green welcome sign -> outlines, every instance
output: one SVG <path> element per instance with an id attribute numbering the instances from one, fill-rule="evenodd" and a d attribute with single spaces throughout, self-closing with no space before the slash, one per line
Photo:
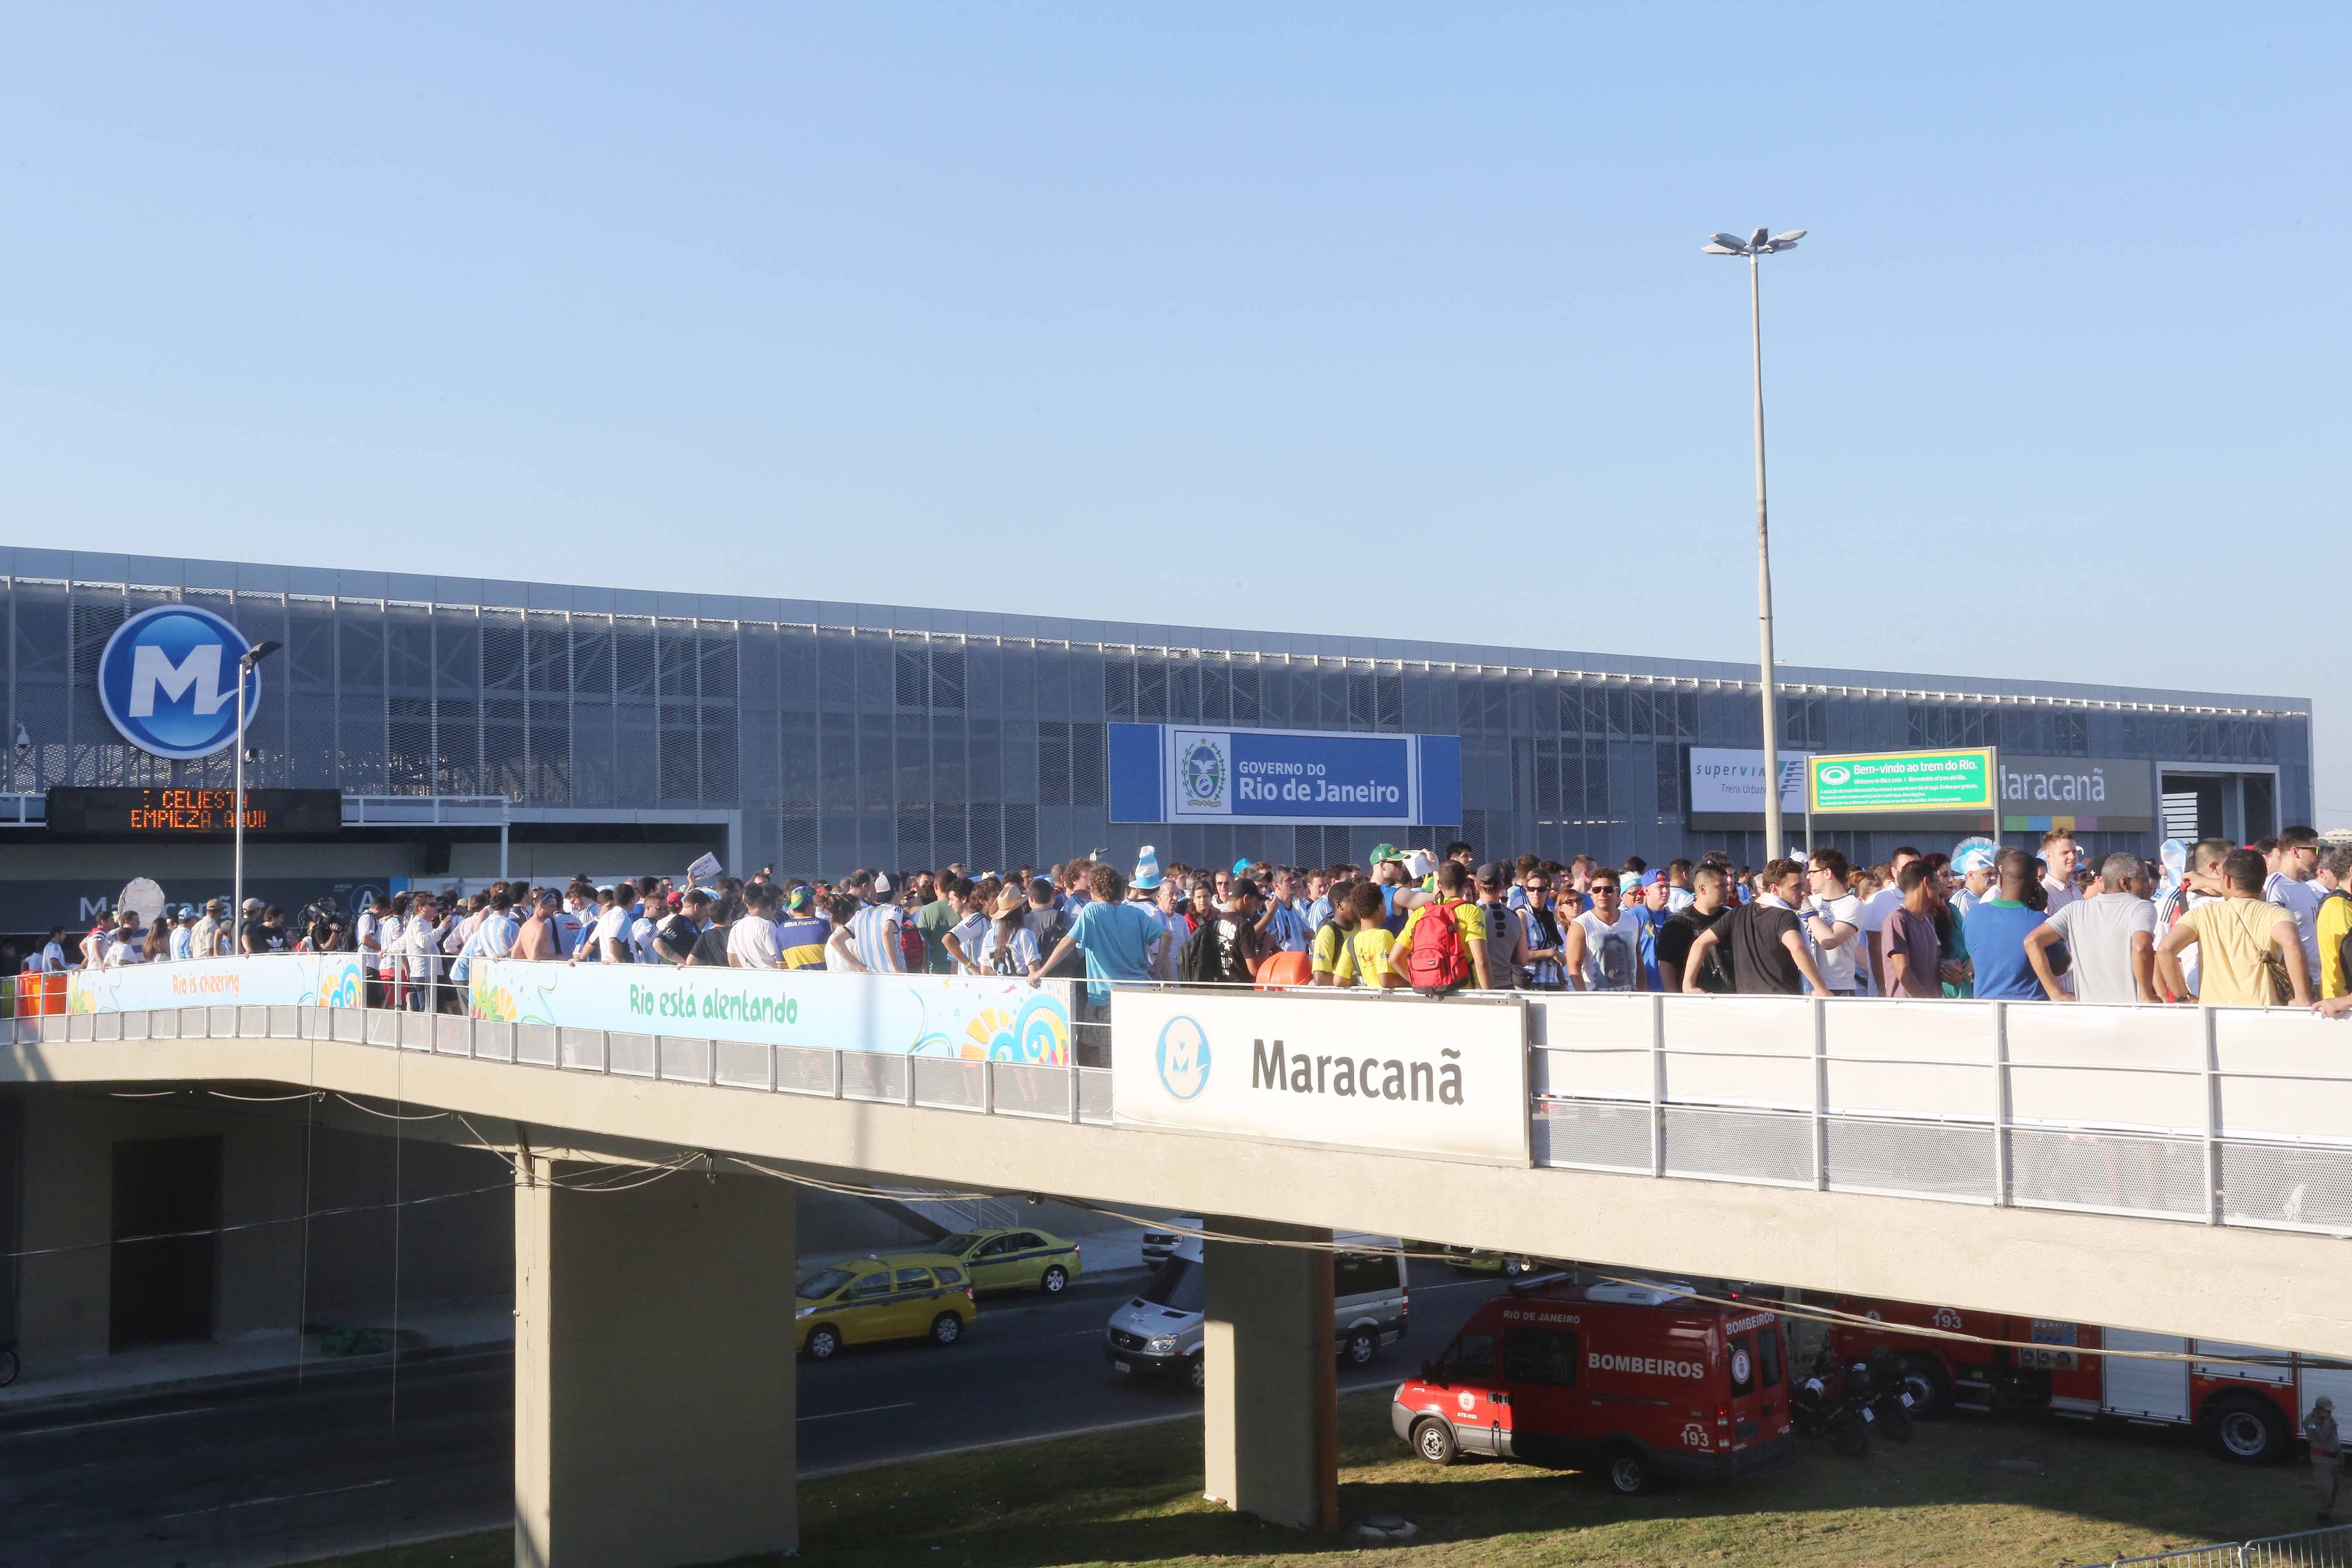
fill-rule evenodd
<path id="1" fill-rule="evenodd" d="M 1990 748 L 1978 748 L 1822 756 L 1809 758 L 1807 771 L 1808 809 L 1820 814 L 1912 811 L 1993 811 L 1996 772 Z"/>

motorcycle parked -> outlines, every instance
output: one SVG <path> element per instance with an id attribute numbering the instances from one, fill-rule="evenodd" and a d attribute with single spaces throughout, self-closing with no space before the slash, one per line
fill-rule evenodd
<path id="1" fill-rule="evenodd" d="M 1909 1389 L 1903 1367 L 1891 1352 L 1883 1347 L 1873 1354 L 1866 1366 L 1857 1364 L 1852 1371 L 1860 1374 L 1868 1391 L 1869 1405 L 1875 1429 L 1887 1439 L 1898 1443 L 1908 1443 L 1914 1435 L 1916 1422 L 1913 1412 L 1916 1396 Z"/>
<path id="2" fill-rule="evenodd" d="M 1825 1348 L 1817 1355 L 1811 1373 L 1791 1390 L 1790 1411 L 1799 1438 L 1826 1437 L 1832 1451 L 1843 1457 L 1858 1458 L 1869 1451 L 1869 1429 L 1874 1420 L 1867 1370 L 1858 1363 L 1851 1372 L 1842 1370 L 1835 1357 Z"/>

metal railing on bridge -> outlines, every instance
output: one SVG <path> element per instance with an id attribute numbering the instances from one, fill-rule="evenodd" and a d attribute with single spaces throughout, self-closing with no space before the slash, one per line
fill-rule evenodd
<path id="1" fill-rule="evenodd" d="M 2291 1009 L 1569 993 L 1456 1000 L 1324 989 L 1271 996 L 1224 987 L 1195 1012 L 1306 1000 L 1328 1037 L 1343 1040 L 1372 1026 L 1442 1042 L 1452 1020 L 1503 1053 L 1526 1099 L 1499 1157 L 1546 1167 L 2352 1235 L 2352 1027 Z M 369 1008 L 351 955 L 291 955 L 155 965 L 72 979 L 62 1011 L 15 1021 L 20 1044 L 224 1037 L 329 1040 L 540 1069 L 1072 1122 L 1118 1123 L 1114 1082 L 1146 1088 L 1156 1042 L 1121 1033 L 1121 998 L 1167 997 L 1167 987 L 1115 988 L 1108 1024 L 1092 1023 L 1075 984 L 981 978 L 490 963 L 464 993 L 474 1016 Z M 1273 1137 L 1381 1151 L 1392 1146 L 1318 1128 L 1319 1100 L 1291 1099 Z"/>

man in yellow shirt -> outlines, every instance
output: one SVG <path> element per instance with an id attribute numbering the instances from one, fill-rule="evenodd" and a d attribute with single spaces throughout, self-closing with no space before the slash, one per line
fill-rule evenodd
<path id="1" fill-rule="evenodd" d="M 2191 908 L 2165 935 L 2156 950 L 2159 974 L 2176 995 L 2187 992 L 2179 955 L 2192 944 L 2200 951 L 2200 973 L 2198 1000 L 2209 1004 L 2262 1006 L 2287 1005 L 2274 994 L 2265 955 L 2280 959 L 2287 973 L 2291 1004 L 2301 1008 L 2312 1003 L 2309 972 L 2293 913 L 2261 898 L 2266 869 L 2262 854 L 2241 848 L 2224 857 L 2221 868 L 2227 896 Z"/>
<path id="2" fill-rule="evenodd" d="M 1486 921 L 1479 904 L 1466 900 L 1470 879 L 1467 868 L 1460 861 L 1449 859 L 1436 867 L 1434 900 L 1412 909 L 1398 936 L 1391 958 L 1391 966 L 1408 984 L 1403 970 L 1403 959 L 1411 953 L 1415 929 L 1437 909 L 1449 910 L 1457 928 L 1457 934 L 1472 967 L 1472 977 L 1477 989 L 1491 989 L 1486 960 Z"/>
<path id="3" fill-rule="evenodd" d="M 2320 996 L 2324 999 L 2344 996 L 2352 992 L 2352 981 L 2345 974 L 2340 954 L 2345 936 L 2352 933 L 2352 847 L 2339 847 L 2327 851 L 2322 865 L 2333 879 L 2336 889 L 2322 900 L 2315 922 L 2320 968 Z"/>

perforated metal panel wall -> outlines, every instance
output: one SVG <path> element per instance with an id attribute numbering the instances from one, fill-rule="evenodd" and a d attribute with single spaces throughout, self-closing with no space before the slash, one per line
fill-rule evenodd
<path id="1" fill-rule="evenodd" d="M 1123 720 L 1463 736 L 1464 822 L 1424 829 L 1431 840 L 1465 834 L 1480 852 L 1666 856 L 1717 847 L 1753 860 L 1761 836 L 1685 830 L 1683 774 L 1689 745 L 1757 744 L 1757 699 L 1736 681 L 1591 669 L 1507 668 L 1463 661 L 1493 650 L 1399 644 L 1380 657 L 1267 649 L 1330 640 L 1237 637 L 1233 647 L 1147 647 L 1109 638 L 1172 631 L 1021 616 L 1023 637 L 905 628 L 963 624 L 949 614 L 758 601 L 887 626 L 541 607 L 653 601 L 656 595 L 530 586 L 524 606 L 210 585 L 263 580 L 333 588 L 351 574 L 93 555 L 54 580 L 24 569 L 69 559 L 58 552 L 5 550 L 21 574 L 0 578 L 7 654 L 0 732 L 28 743 L 0 750 L 0 786 L 36 794 L 54 784 L 226 784 L 231 755 L 166 763 L 121 742 L 97 707 L 92 676 L 106 639 L 129 614 L 173 600 L 201 604 L 287 650 L 270 664 L 252 732 L 262 757 L 250 782 L 370 794 L 497 794 L 528 805 L 618 810 L 688 806 L 742 810 L 746 862 L 833 875 L 856 865 L 1004 867 L 1154 841 L 1164 862 L 1227 863 L 1244 854 L 1306 863 L 1359 859 L 1381 834 L 1368 829 L 1110 824 L 1106 799 L 1107 724 Z M 1917 733 L 1985 732 L 2025 752 L 2274 764 L 2284 820 L 2310 817 L 2308 718 L 2130 711 L 2063 695 L 1974 708 L 1875 688 L 1856 683 L 1785 698 L 1791 737 L 1844 749 L 1906 745 Z M 1825 833 L 1851 854 L 1877 858 L 1884 834 Z M 85 561 L 165 579 L 82 580 Z M 2147 846 L 2093 833 L 2088 851 Z"/>

